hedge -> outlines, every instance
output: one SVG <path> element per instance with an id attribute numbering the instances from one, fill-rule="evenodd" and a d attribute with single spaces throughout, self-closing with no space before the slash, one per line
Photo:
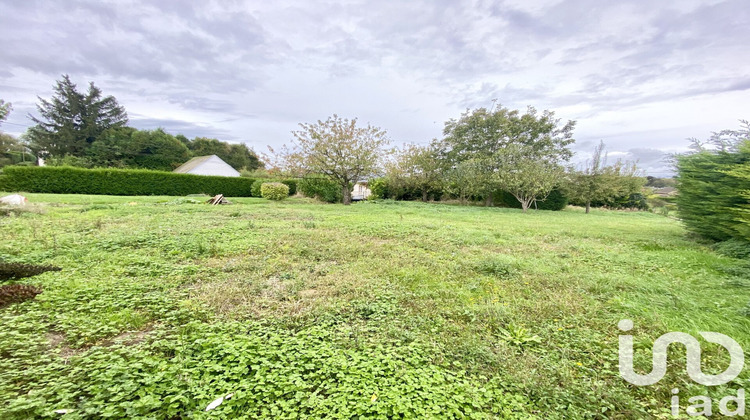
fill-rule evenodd
<path id="1" fill-rule="evenodd" d="M 297 180 L 295 179 L 288 179 L 279 181 L 283 184 L 287 185 L 289 189 L 289 193 L 287 193 L 291 196 L 296 194 L 297 190 Z"/>
<path id="2" fill-rule="evenodd" d="M 10 166 L 4 168 L 0 180 L 0 191 L 22 191 L 36 193 L 99 194 L 106 195 L 164 195 L 179 196 L 204 193 L 211 195 L 221 194 L 232 197 L 247 197 L 251 195 L 251 187 L 255 179 L 240 177 L 207 176 L 137 169 L 89 169 L 70 167 L 28 167 Z"/>
<path id="3" fill-rule="evenodd" d="M 301 193 L 307 197 L 316 198 L 322 201 L 333 203 L 338 203 L 342 201 L 343 197 L 343 192 L 341 186 L 330 180 L 320 177 L 308 177 L 302 179 L 299 183 L 299 189 Z"/>

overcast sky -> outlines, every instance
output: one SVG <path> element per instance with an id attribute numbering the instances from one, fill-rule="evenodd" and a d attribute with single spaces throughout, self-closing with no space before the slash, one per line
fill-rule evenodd
<path id="1" fill-rule="evenodd" d="M 641 166 L 655 176 L 667 172 L 661 154 L 685 149 L 687 137 L 705 138 L 713 131 L 739 127 L 738 119 L 750 119 L 750 3 L 746 0 L 712 1 L 686 0 L 671 1 L 531 0 L 483 1 L 414 0 L 406 1 L 195 1 L 165 0 L 69 1 L 0 0 L 0 98 L 13 103 L 14 111 L 1 129 L 19 135 L 30 123 L 25 114 L 35 111 L 36 97 L 50 98 L 54 82 L 65 72 L 83 89 L 90 80 L 125 106 L 133 126 L 145 129 L 161 127 L 174 134 L 215 137 L 233 142 L 244 142 L 257 151 L 288 142 L 298 123 L 324 119 L 334 113 L 386 128 L 394 143 L 427 143 L 441 134 L 445 120 L 458 117 L 466 108 L 491 107 L 493 99 L 508 108 L 523 109 L 528 105 L 555 111 L 559 118 L 577 120 L 576 145 L 580 160 L 602 139 L 611 156 L 640 160 Z"/>

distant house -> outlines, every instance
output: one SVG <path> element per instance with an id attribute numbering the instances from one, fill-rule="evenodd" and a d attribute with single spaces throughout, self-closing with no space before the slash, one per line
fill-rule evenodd
<path id="1" fill-rule="evenodd" d="M 371 195 L 371 191 L 368 187 L 368 183 L 365 181 L 360 181 L 353 186 L 352 197 L 352 201 L 362 201 L 367 199 Z"/>
<path id="2" fill-rule="evenodd" d="M 210 155 L 193 158 L 176 169 L 172 172 L 199 175 L 225 176 L 230 177 L 239 177 L 240 173 L 216 155 Z"/>

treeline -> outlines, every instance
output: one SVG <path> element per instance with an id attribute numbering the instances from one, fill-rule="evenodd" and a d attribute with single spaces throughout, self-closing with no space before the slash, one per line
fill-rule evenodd
<path id="1" fill-rule="evenodd" d="M 140 130 L 128 126 L 128 118 L 125 110 L 113 96 L 103 96 L 101 90 L 91 82 L 86 91 L 79 91 L 68 75 L 63 75 L 62 79 L 56 82 L 52 99 L 39 98 L 37 106 L 37 116 L 28 116 L 36 124 L 29 128 L 19 141 L 7 135 L 0 137 L 0 164 L 17 164 L 19 155 L 22 161 L 31 155 L 43 158 L 48 165 L 59 166 L 134 168 L 170 171 L 193 157 L 215 154 L 237 170 L 245 169 L 252 171 L 262 166 L 256 154 L 244 144 L 232 144 L 215 139 L 199 137 L 189 139 L 182 135 L 172 135 L 160 128 L 153 130 Z M 11 110 L 10 105 L 0 101 L 0 122 L 4 119 Z"/>
<path id="2" fill-rule="evenodd" d="M 231 166 L 238 170 L 254 170 L 262 166 L 257 156 L 243 144 L 232 144 L 215 139 L 199 137 L 189 139 L 182 135 L 171 135 L 160 128 L 155 130 L 140 130 L 130 127 L 120 127 L 109 129 L 100 134 L 91 144 L 76 153 L 70 152 L 47 155 L 46 164 L 50 166 L 72 166 L 88 168 L 100 167 L 109 168 L 125 168 L 170 171 L 196 156 L 217 155 Z M 43 150 L 36 144 L 32 143 L 32 150 Z"/>
<path id="3" fill-rule="evenodd" d="M 563 209 L 569 200 L 581 203 L 588 210 L 593 204 L 624 205 L 637 201 L 632 207 L 638 208 L 642 201 L 632 195 L 639 193 L 646 180 L 639 175 L 635 164 L 624 162 L 607 163 L 603 143 L 597 147 L 591 160 L 577 169 L 569 165 L 572 152 L 574 121 L 563 122 L 550 111 L 540 112 L 529 106 L 524 113 L 497 105 L 491 109 L 481 108 L 466 111 L 457 119 L 452 119 L 445 123 L 442 139 L 436 139 L 427 145 L 406 145 L 399 149 L 392 149 L 385 131 L 369 124 L 362 126 L 354 119 L 342 118 L 335 114 L 324 121 L 300 124 L 301 129 L 293 132 L 294 142 L 271 151 L 268 163 L 274 171 L 306 179 L 299 184 L 301 193 L 330 201 L 339 200 L 345 205 L 351 202 L 353 185 L 365 181 L 376 198 L 436 200 L 454 199 L 464 203 L 479 201 L 489 206 L 498 205 L 528 209 Z"/>
<path id="4" fill-rule="evenodd" d="M 435 200 L 454 199 L 464 202 L 482 202 L 488 206 L 518 207 L 524 210 L 531 209 L 562 210 L 569 202 L 585 207 L 587 213 L 592 206 L 644 209 L 646 201 L 640 191 L 646 180 L 640 176 L 634 163 L 619 161 L 608 165 L 603 142 L 595 148 L 592 159 L 577 168 L 566 164 L 573 154 L 570 149 L 575 122 L 562 123 L 551 111 L 538 112 L 530 106 L 525 113 L 501 107 L 490 110 L 483 108 L 465 112 L 459 119 L 451 120 L 445 124 L 444 137 L 425 146 L 407 145 L 396 152 L 384 165 L 384 176 L 371 180 L 368 184 L 375 197 L 403 200 Z"/>

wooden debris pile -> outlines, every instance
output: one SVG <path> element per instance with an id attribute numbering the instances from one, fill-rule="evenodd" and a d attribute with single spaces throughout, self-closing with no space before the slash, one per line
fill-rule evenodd
<path id="1" fill-rule="evenodd" d="M 218 194 L 207 201 L 207 203 L 212 205 L 227 204 L 232 204 L 228 200 L 227 201 L 223 195 L 223 194 Z"/>

